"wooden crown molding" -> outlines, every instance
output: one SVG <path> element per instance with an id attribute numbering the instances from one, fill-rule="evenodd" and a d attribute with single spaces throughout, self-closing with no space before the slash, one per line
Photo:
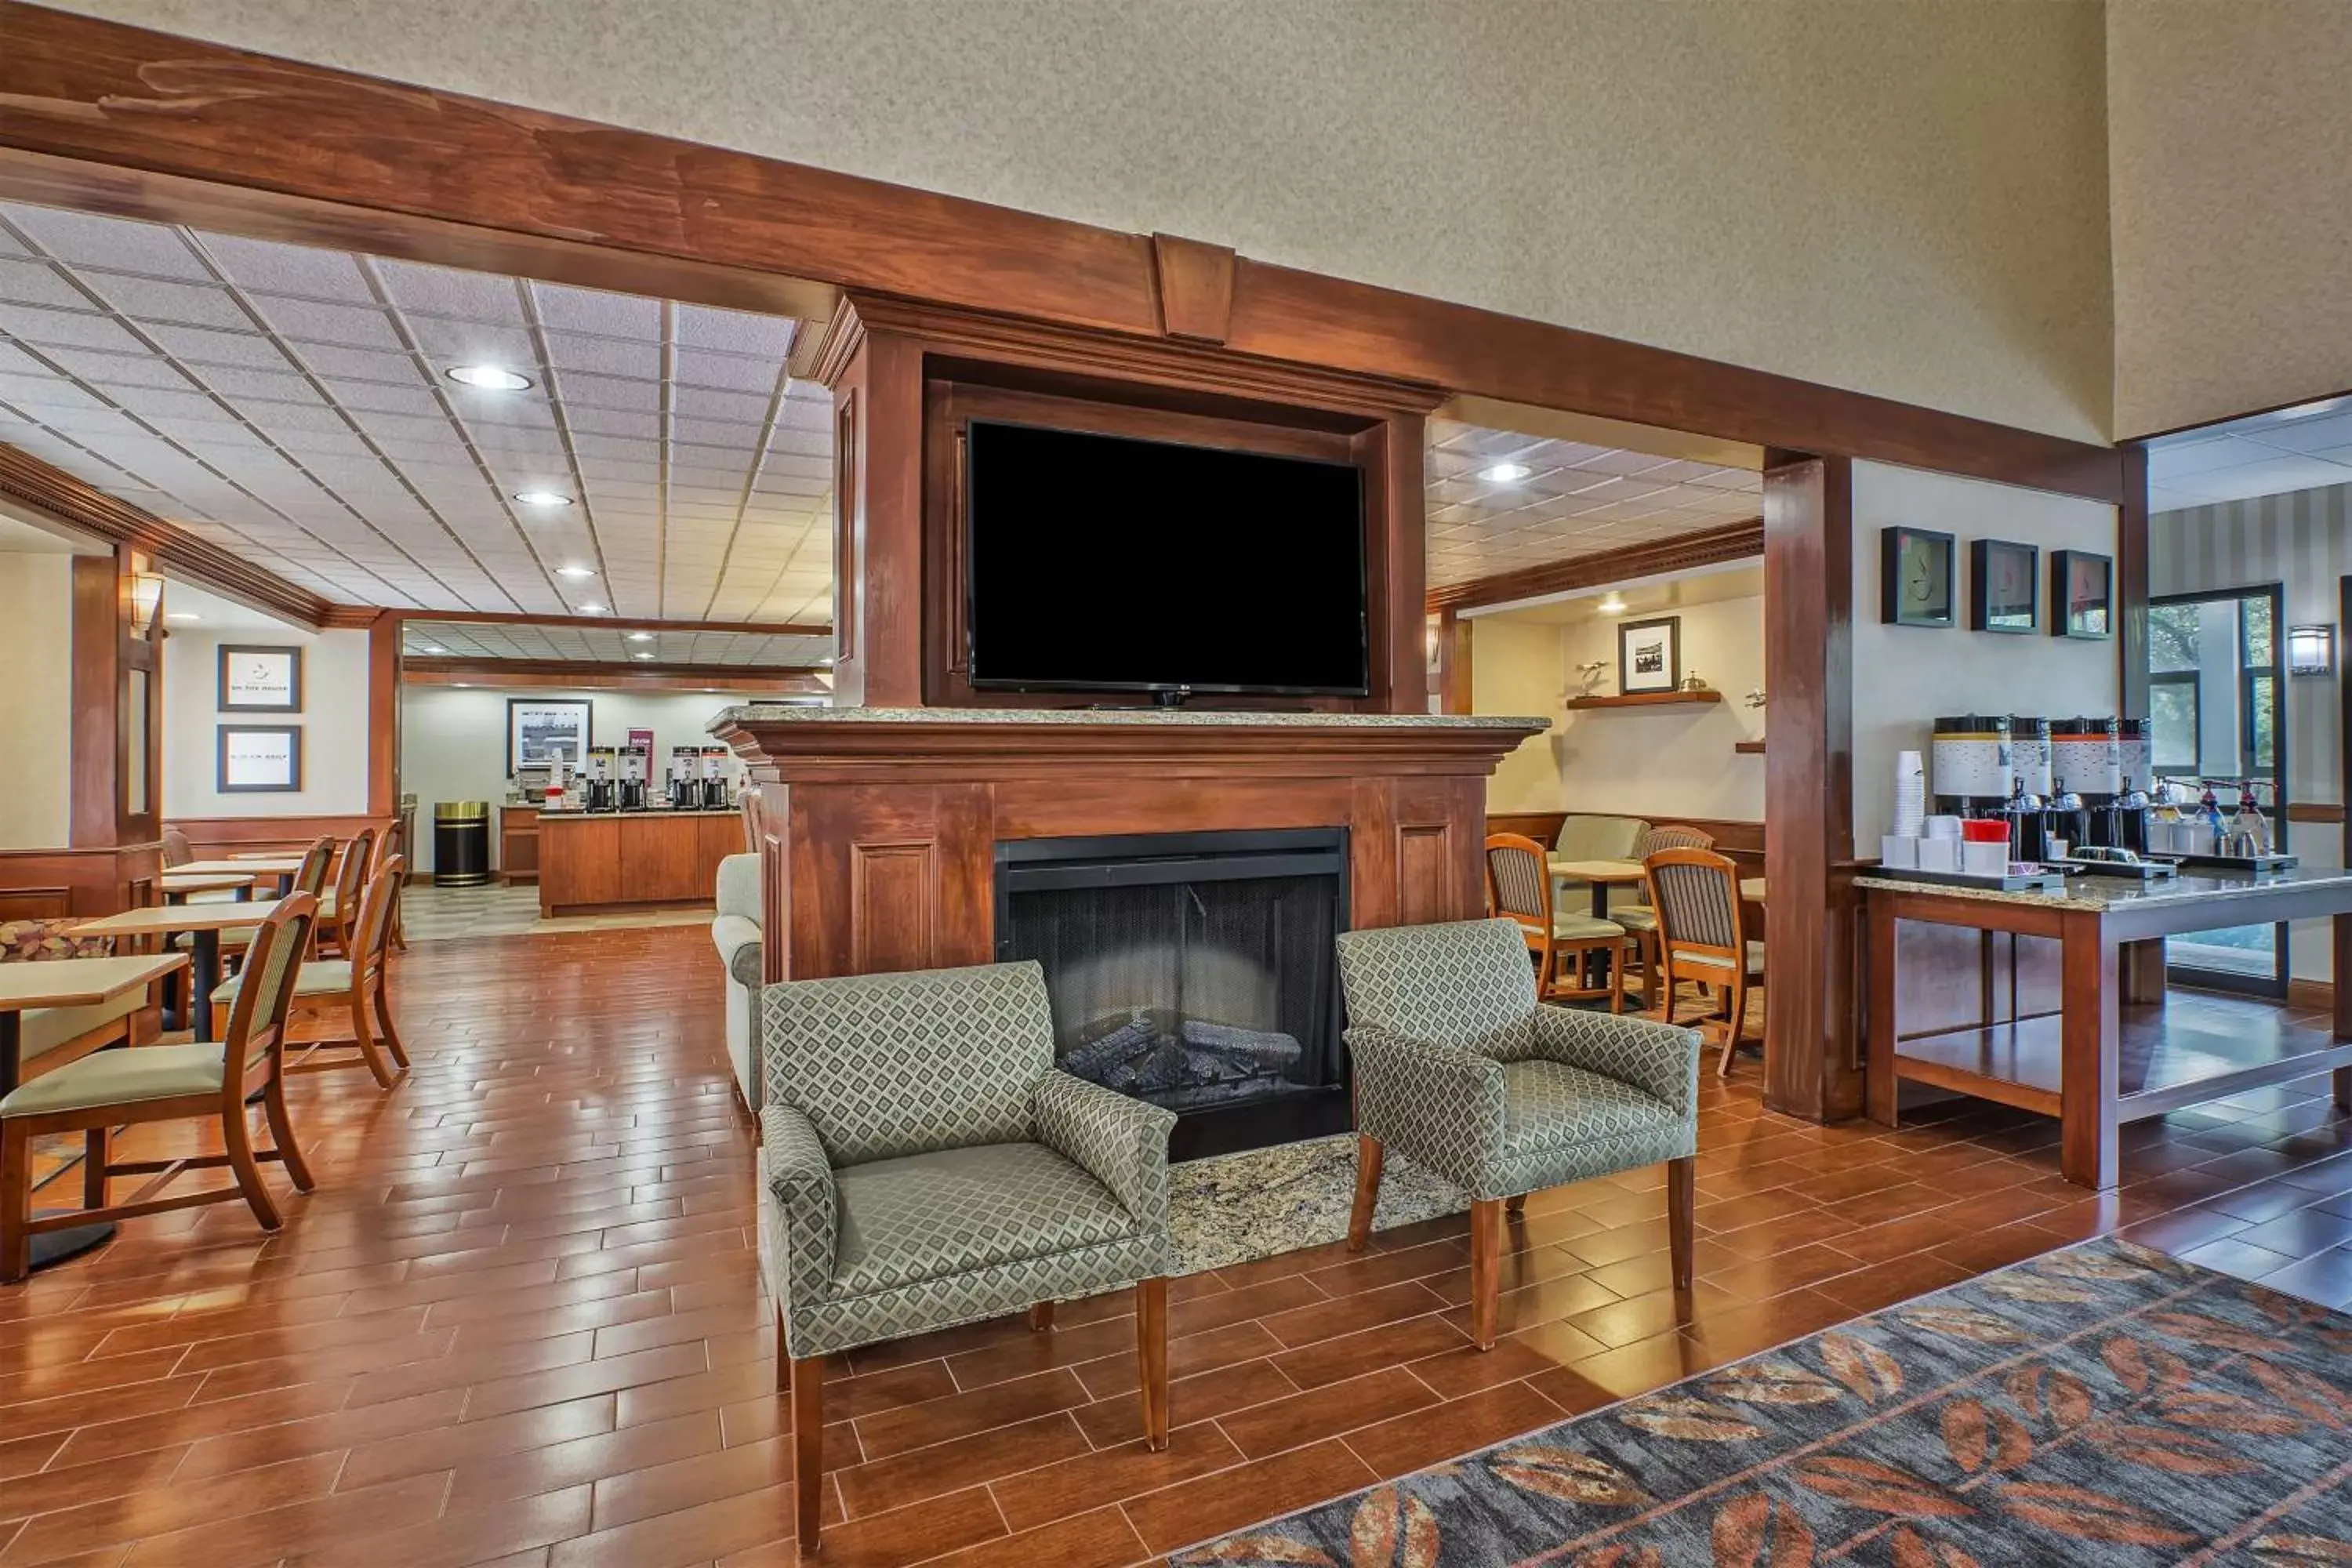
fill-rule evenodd
<path id="1" fill-rule="evenodd" d="M 819 678 L 825 670 L 809 666 L 660 665 L 622 661 L 580 661 L 409 656 L 402 661 L 402 680 L 421 685 L 478 684 L 486 686 L 576 687 L 600 689 L 690 690 L 715 688 L 725 690 L 822 695 L 830 689 Z"/>
<path id="2" fill-rule="evenodd" d="M 157 563 L 243 605 L 318 629 L 329 624 L 330 617 L 351 610 L 281 578 L 132 504 L 117 500 L 79 479 L 19 448 L 0 443 L 0 494 L 42 511 L 101 542 L 142 552 Z"/>
<path id="3" fill-rule="evenodd" d="M 1760 518 L 1614 552 L 1534 566 L 1428 591 L 1425 603 L 1428 612 L 1434 614 L 1544 597 L 1753 557 L 1760 559 L 1764 551 L 1764 524 Z"/>
<path id="4" fill-rule="evenodd" d="M 1233 248 L 1163 234 L 1152 235 L 1154 274 L 1160 307 L 1161 330 L 1169 336 L 1223 344 L 1231 326 L 1236 259 Z"/>
<path id="5" fill-rule="evenodd" d="M 681 633 L 727 632 L 760 635 L 830 637 L 833 628 L 826 624 L 642 618 L 611 616 L 548 615 L 524 612 L 487 612 L 468 610 L 404 609 L 366 612 L 371 618 L 381 613 L 402 621 L 563 626 Z"/>
<path id="6" fill-rule="evenodd" d="M 1879 460 L 2120 502 L 2128 486 L 2116 450 L 1374 286 L 1235 258 L 1223 309 L 1214 251 L 740 153 L 235 49 L 24 4 L 0 0 L 0 194 L 82 207 L 137 200 L 142 216 L 469 266 L 546 273 L 561 252 L 607 288 L 660 293 L 685 262 L 706 282 L 719 272 L 884 294 L 1158 341 L 1223 326 L 1223 347 L 1257 361 L 1314 365 L 1792 450 Z M 196 200 L 204 185 L 236 193 Z"/>

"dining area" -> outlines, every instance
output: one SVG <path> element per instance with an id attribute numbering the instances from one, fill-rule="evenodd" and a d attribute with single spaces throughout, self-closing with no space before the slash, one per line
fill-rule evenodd
<path id="1" fill-rule="evenodd" d="M 1567 813 L 1556 820 L 1494 817 L 1485 847 L 1487 910 L 1519 926 L 1543 1000 L 1626 1010 L 1629 989 L 1639 979 L 1638 1010 L 1666 1022 L 1691 1022 L 1685 1010 L 1697 1008 L 1696 1025 L 1717 1038 L 1717 1072 L 1727 1077 L 1743 1045 L 1761 1045 L 1760 1025 L 1749 1030 L 1750 1005 L 1765 983 L 1763 930 L 1767 892 L 1759 833 L 1752 849 L 1694 824 L 1653 824 L 1634 817 Z"/>
<path id="2" fill-rule="evenodd" d="M 398 1086 L 409 1062 L 393 1015 L 389 970 L 407 862 L 398 824 L 313 839 L 296 855 L 270 848 L 204 860 L 169 844 L 151 902 L 102 916 L 51 916 L 0 923 L 0 1289 L 102 1246 L 126 1220 L 211 1204 L 241 1201 L 263 1232 L 283 1223 L 268 1166 L 277 1164 L 298 1193 L 312 1185 L 284 1088 L 289 1076 L 354 1068 L 367 1074 L 369 1093 Z M 187 1180 L 224 1172 L 227 1184 Z"/>

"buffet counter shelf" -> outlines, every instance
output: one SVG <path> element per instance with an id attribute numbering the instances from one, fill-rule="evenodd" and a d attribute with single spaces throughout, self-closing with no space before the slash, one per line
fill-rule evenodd
<path id="1" fill-rule="evenodd" d="M 712 903 L 719 861 L 747 847 L 740 810 L 653 810 L 625 813 L 541 810 L 537 812 L 536 833 L 541 911 L 548 917 L 651 905 L 675 906 Z"/>

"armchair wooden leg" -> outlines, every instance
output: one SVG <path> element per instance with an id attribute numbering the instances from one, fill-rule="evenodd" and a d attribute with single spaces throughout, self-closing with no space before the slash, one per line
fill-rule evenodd
<path id="1" fill-rule="evenodd" d="M 790 1367 L 793 1430 L 793 1467 L 797 1538 L 801 1553 L 813 1556 L 818 1552 L 823 1494 L 822 1467 L 823 1357 L 793 1358 Z"/>
<path id="2" fill-rule="evenodd" d="M 274 1070 L 265 1089 L 264 1104 L 274 1143 L 296 1189 L 305 1193 L 314 1190 L 315 1183 L 295 1136 L 284 1094 L 284 1072 Z"/>
<path id="3" fill-rule="evenodd" d="M 1136 1288 L 1141 1413 L 1148 1449 L 1164 1451 L 1170 1443 L 1170 1378 L 1167 1324 L 1168 1279 L 1163 1276 L 1139 1281 Z"/>
<path id="4" fill-rule="evenodd" d="M 1746 1009 L 1746 984 L 1744 973 L 1736 973 L 1727 989 L 1727 994 L 1723 1048 L 1718 1062 L 1718 1076 L 1728 1078 L 1739 1047 Z"/>
<path id="5" fill-rule="evenodd" d="M 1523 1194 L 1509 1197 L 1505 1202 L 1507 1215 L 1517 1215 L 1523 1214 L 1528 1201 L 1528 1194 Z"/>
<path id="6" fill-rule="evenodd" d="M 1032 1331 L 1040 1332 L 1049 1331 L 1054 1326 L 1055 1317 L 1055 1302 L 1045 1301 L 1033 1304 L 1028 1312 L 1028 1325 Z"/>
<path id="7" fill-rule="evenodd" d="M 1688 1292 L 1693 1282 L 1695 1181 L 1695 1157 L 1685 1157 L 1668 1161 L 1668 1217 L 1673 1284 L 1675 1290 Z M 1678 1315 L 1687 1316 L 1687 1304 L 1678 1303 Z"/>
<path id="8" fill-rule="evenodd" d="M 775 1343 L 775 1390 L 780 1395 L 788 1393 L 793 1386 L 792 1363 L 786 1342 L 784 1316 L 782 1304 L 780 1300 L 772 1302 Z"/>
<path id="9" fill-rule="evenodd" d="M 1496 1342 L 1497 1328 L 1503 1199 L 1474 1199 L 1470 1212 L 1472 1252 L 1470 1289 L 1473 1340 L 1480 1351 L 1490 1351 Z"/>
<path id="10" fill-rule="evenodd" d="M 1349 1251 L 1360 1253 L 1368 1244 L 1378 1200 L 1384 1160 L 1384 1148 L 1378 1141 L 1369 1136 L 1360 1135 L 1358 1151 L 1359 1162 L 1356 1190 L 1349 1230 Z"/>

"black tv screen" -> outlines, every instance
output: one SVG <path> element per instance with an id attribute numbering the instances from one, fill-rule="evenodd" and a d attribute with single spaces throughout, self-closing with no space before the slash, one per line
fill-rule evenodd
<path id="1" fill-rule="evenodd" d="M 1364 522 L 1360 471 L 1350 464 L 976 420 L 967 427 L 968 678 L 976 689 L 1164 690 L 1364 695 L 1368 689 Z"/>

